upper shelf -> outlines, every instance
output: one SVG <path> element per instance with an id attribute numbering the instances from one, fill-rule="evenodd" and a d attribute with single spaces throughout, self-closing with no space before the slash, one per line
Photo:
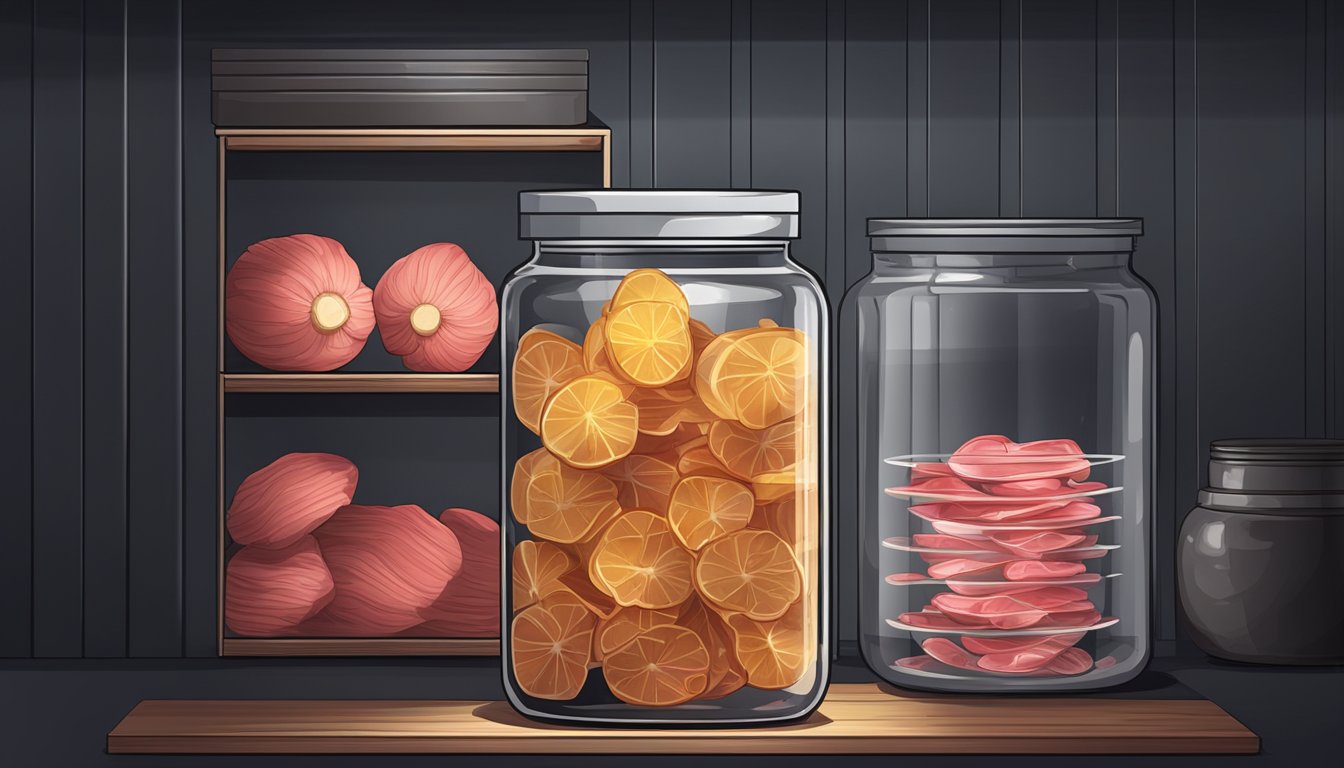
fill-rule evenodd
<path id="1" fill-rule="evenodd" d="M 494 393 L 499 391 L 498 374 L 448 373 L 398 373 L 222 373 L 224 393 Z"/>
<path id="2" fill-rule="evenodd" d="M 611 132 L 607 126 L 592 121 L 587 125 L 568 127 L 487 128 L 220 128 L 215 133 L 223 139 L 225 149 L 232 151 L 440 151 L 445 150 L 474 151 L 580 151 L 603 152 L 608 150 Z"/>

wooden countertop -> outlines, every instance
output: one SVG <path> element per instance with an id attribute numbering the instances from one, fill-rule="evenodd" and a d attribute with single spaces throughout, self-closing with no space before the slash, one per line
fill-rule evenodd
<path id="1" fill-rule="evenodd" d="M 942 696 L 909 692 L 872 684 L 833 684 L 820 710 L 802 723 L 762 728 L 679 730 L 589 728 L 546 725 L 524 719 L 502 701 L 326 700 L 143 700 L 107 736 L 107 751 L 116 754 L 946 754 L 1251 754 L 1259 750 L 1259 738 L 1218 706 L 1207 700 Z"/>

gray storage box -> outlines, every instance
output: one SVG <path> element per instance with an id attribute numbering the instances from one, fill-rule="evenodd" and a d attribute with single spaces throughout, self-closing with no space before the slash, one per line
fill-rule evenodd
<path id="1" fill-rule="evenodd" d="M 571 126 L 587 123 L 587 50 L 575 49 L 550 50 L 238 49 L 214 49 L 212 59 L 213 121 L 219 127 L 470 127 L 493 126 Z"/>

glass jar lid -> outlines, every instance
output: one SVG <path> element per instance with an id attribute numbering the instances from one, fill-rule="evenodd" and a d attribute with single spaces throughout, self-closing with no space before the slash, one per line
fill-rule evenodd
<path id="1" fill-rule="evenodd" d="M 798 238 L 799 196 L 797 192 L 761 190 L 565 190 L 520 192 L 520 238 L 538 240 L 713 240 L 728 239 L 776 240 Z"/>
<path id="2" fill-rule="evenodd" d="M 916 253 L 980 253 L 1003 254 L 1026 253 L 1070 253 L 1125 252 L 1133 250 L 1135 238 L 1143 234 L 1143 220 L 1138 218 L 1028 218 L 951 219 L 947 218 L 874 218 L 866 220 L 873 252 Z"/>

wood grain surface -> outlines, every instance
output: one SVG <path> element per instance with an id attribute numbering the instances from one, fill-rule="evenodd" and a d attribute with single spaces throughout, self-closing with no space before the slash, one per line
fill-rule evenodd
<path id="1" fill-rule="evenodd" d="M 387 132 L 374 135 L 363 135 L 320 133 L 248 135 L 227 135 L 225 139 L 228 151 L 434 151 L 446 150 L 515 151 L 604 151 L 608 141 L 607 133 L 594 134 L 588 129 L 581 133 L 571 131 L 539 129 L 535 132 L 497 130 L 468 133 L 407 134 Z"/>
<path id="2" fill-rule="evenodd" d="M 499 392 L 498 374 L 463 374 L 399 373 L 272 374 L 223 374 L 225 393 L 375 393 L 450 392 L 488 393 Z"/>
<path id="3" fill-rule="evenodd" d="M 1085 698 L 993 698 L 920 694 L 867 684 L 832 686 L 820 710 L 803 722 L 773 727 L 693 730 L 617 729 L 547 725 L 526 720 L 502 701 L 207 701 L 149 700 L 141 702 L 108 734 L 107 752 L 141 754 L 328 754 L 357 753 L 484 754 L 932 754 L 1251 754 L 1259 751 L 1259 737 L 1208 700 L 1136 700 Z"/>

